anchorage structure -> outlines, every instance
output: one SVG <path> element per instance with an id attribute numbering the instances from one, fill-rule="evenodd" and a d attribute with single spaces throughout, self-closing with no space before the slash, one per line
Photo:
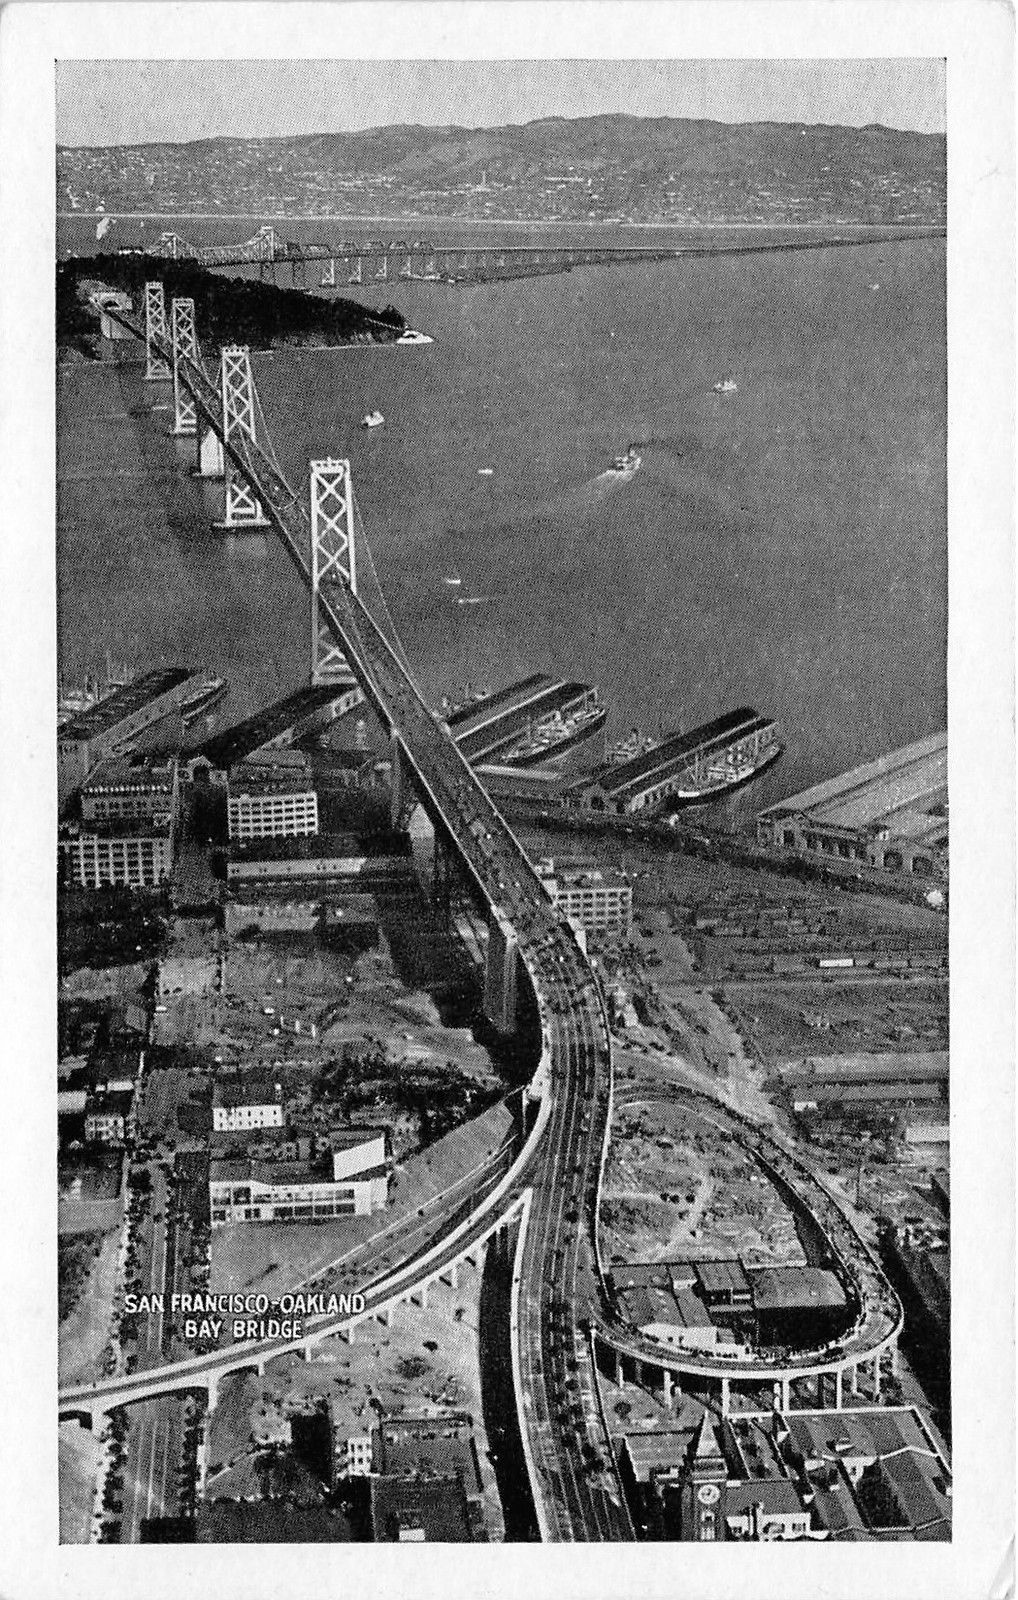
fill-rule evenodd
<path id="1" fill-rule="evenodd" d="M 310 461 L 311 582 L 311 683 L 327 683 L 352 678 L 351 671 L 344 655 L 337 645 L 321 606 L 322 590 L 338 580 L 345 582 L 354 594 L 358 593 L 354 506 L 349 459 L 328 459 Z"/>
<path id="2" fill-rule="evenodd" d="M 194 436 L 197 432 L 197 410 L 193 398 L 180 379 L 180 361 L 183 356 L 198 365 L 199 357 L 196 335 L 194 299 L 190 298 L 173 298 L 171 310 L 171 326 L 173 353 L 174 434 L 180 436 Z"/>
<path id="3" fill-rule="evenodd" d="M 253 443 L 257 443 L 254 401 L 254 389 L 248 347 L 226 346 L 221 351 L 221 392 L 224 422 L 224 440 L 226 445 L 239 434 L 245 433 Z M 227 529 L 266 527 L 268 523 L 260 503 L 243 476 L 228 459 L 225 466 L 226 493 L 224 517 L 220 527 Z"/>
<path id="4" fill-rule="evenodd" d="M 146 366 L 145 379 L 151 381 L 168 379 L 171 375 L 168 363 L 158 352 L 153 338 L 167 339 L 167 333 L 163 282 L 159 280 L 146 282 L 145 291 Z"/>

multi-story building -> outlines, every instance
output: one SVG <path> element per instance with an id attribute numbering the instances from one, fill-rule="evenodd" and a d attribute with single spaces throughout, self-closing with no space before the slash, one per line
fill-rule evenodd
<path id="1" fill-rule="evenodd" d="M 302 751 L 279 750 L 268 753 L 261 759 L 251 759 L 231 768 L 228 781 L 228 828 L 231 841 L 308 836 L 317 835 L 319 826 L 318 797 L 312 783 L 310 763 Z"/>
<path id="2" fill-rule="evenodd" d="M 280 1088 L 265 1080 L 236 1079 L 216 1082 L 213 1097 L 213 1131 L 218 1132 L 232 1132 L 271 1127 L 278 1128 L 284 1125 L 283 1107 Z"/>
<path id="3" fill-rule="evenodd" d="M 544 858 L 537 863 L 537 870 L 552 901 L 589 936 L 606 935 L 628 939 L 632 925 L 632 887 L 621 874 L 605 873 L 591 864 L 560 861 L 557 867 L 554 858 Z"/>
<path id="4" fill-rule="evenodd" d="M 929 879 L 947 878 L 949 820 L 947 781 L 947 734 L 940 733 L 875 759 L 852 771 L 830 779 L 766 809 L 756 818 L 759 843 L 816 858 L 828 857 L 896 873 L 907 873 Z"/>
<path id="5" fill-rule="evenodd" d="M 358 1146 L 344 1143 L 331 1158 L 283 1161 L 253 1159 L 248 1156 L 212 1160 L 210 1167 L 210 1208 L 213 1227 L 235 1222 L 309 1221 L 339 1217 L 368 1215 L 386 1206 L 388 1174 L 384 1163 L 370 1164 L 378 1153 L 378 1130 L 366 1130 Z"/>
<path id="6" fill-rule="evenodd" d="M 133 1088 L 123 1089 L 97 1089 L 86 1093 L 85 1104 L 85 1136 L 88 1141 L 110 1144 L 123 1144 L 131 1129 L 134 1099 Z"/>
<path id="7" fill-rule="evenodd" d="M 80 813 L 82 822 L 108 825 L 122 822 L 176 818 L 178 802 L 178 778 L 176 758 L 133 751 L 125 755 L 112 758 L 94 769 L 82 787 Z"/>
<path id="8" fill-rule="evenodd" d="M 63 886 L 96 889 L 107 887 L 156 888 L 167 881 L 172 870 L 174 851 L 174 830 L 172 820 L 166 817 L 89 826 L 76 821 L 63 823 L 60 828 L 58 842 L 60 876 Z"/>

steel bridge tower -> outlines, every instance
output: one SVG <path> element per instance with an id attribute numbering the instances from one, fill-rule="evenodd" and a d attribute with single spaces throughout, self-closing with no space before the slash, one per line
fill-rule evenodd
<path id="1" fill-rule="evenodd" d="M 227 346 L 221 350 L 221 390 L 224 424 L 224 444 L 228 447 L 232 439 L 238 441 L 245 435 L 256 443 L 255 396 L 248 347 Z M 245 478 L 232 463 L 226 450 L 225 475 L 225 510 L 223 520 L 217 526 L 224 529 L 257 528 L 269 526 L 262 507 Z"/>
<path id="2" fill-rule="evenodd" d="M 337 645 L 319 605 L 322 589 L 341 581 L 356 595 L 358 591 L 357 558 L 353 495 L 349 459 L 328 459 L 310 461 L 311 585 L 311 682 L 315 684 L 351 680 L 352 674 L 345 657 Z"/>
<path id="3" fill-rule="evenodd" d="M 163 285 L 161 281 L 148 281 L 145 286 L 146 370 L 144 376 L 147 381 L 165 380 L 171 376 L 170 368 L 165 359 L 156 352 L 154 344 L 155 336 L 166 340 L 167 334 Z"/>
<path id="4" fill-rule="evenodd" d="M 180 436 L 195 436 L 197 432 L 197 410 L 193 398 L 182 382 L 180 376 L 180 362 L 184 357 L 196 365 L 200 364 L 195 325 L 195 310 L 193 298 L 174 298 L 171 307 L 171 326 L 173 357 L 174 434 Z"/>

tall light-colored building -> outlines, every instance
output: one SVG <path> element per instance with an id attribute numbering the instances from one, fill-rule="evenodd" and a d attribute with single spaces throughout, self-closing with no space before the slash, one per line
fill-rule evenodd
<path id="1" fill-rule="evenodd" d="M 608 935 L 628 939 L 632 924 L 632 887 L 621 875 L 605 872 L 585 863 L 556 862 L 550 856 L 537 862 L 537 870 L 552 901 L 558 907 L 589 936 Z"/>
<path id="2" fill-rule="evenodd" d="M 75 822 L 62 824 L 58 844 L 61 879 L 65 886 L 92 889 L 109 887 L 150 888 L 160 886 L 169 878 L 173 863 L 173 828 L 169 819 L 147 821 L 143 820 L 90 827 Z"/>
<path id="3" fill-rule="evenodd" d="M 310 764 L 301 751 L 283 750 L 269 752 L 264 760 L 249 760 L 231 769 L 228 786 L 228 826 L 230 840 L 240 842 L 259 839 L 309 836 L 317 834 L 319 825 L 317 794 L 312 784 Z"/>

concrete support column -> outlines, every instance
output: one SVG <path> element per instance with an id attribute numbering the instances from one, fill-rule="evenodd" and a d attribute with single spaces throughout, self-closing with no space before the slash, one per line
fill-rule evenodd
<path id="1" fill-rule="evenodd" d="M 896 1378 L 898 1377 L 899 1367 L 899 1352 L 897 1340 L 891 1345 L 891 1359 L 890 1363 L 891 1369 L 891 1374 Z"/>
<path id="2" fill-rule="evenodd" d="M 224 455 L 222 442 L 218 435 L 211 429 L 203 426 L 199 419 L 198 447 L 196 468 L 198 476 L 217 479 L 224 477 Z"/>
<path id="3" fill-rule="evenodd" d="M 877 1354 L 874 1358 L 873 1369 L 874 1367 L 874 1397 L 879 1398 L 881 1394 L 881 1384 L 882 1380 L 880 1354 Z"/>
<path id="4" fill-rule="evenodd" d="M 672 1381 L 670 1372 L 666 1369 L 663 1372 L 663 1403 L 667 1406 L 671 1406 L 671 1397 Z"/>
<path id="5" fill-rule="evenodd" d="M 489 932 L 485 976 L 484 1013 L 502 1035 L 512 1034 L 516 1026 L 517 976 L 518 952 L 515 934 L 507 922 L 496 912 L 492 912 L 489 922 Z"/>
<path id="6" fill-rule="evenodd" d="M 458 1262 L 453 1262 L 450 1269 L 450 1285 L 454 1291 L 458 1289 Z"/>
<path id="7" fill-rule="evenodd" d="M 207 1380 L 207 1387 L 208 1395 L 207 1408 L 209 1413 L 213 1412 L 218 1402 L 218 1376 L 214 1374 L 210 1374 Z"/>
<path id="8" fill-rule="evenodd" d="M 843 1369 L 839 1367 L 835 1373 L 835 1409 L 840 1411 L 843 1407 L 843 1392 L 842 1387 L 843 1373 Z"/>
<path id="9" fill-rule="evenodd" d="M 426 1310 L 428 1306 L 428 1294 L 429 1284 L 426 1282 L 420 1286 L 420 1307 Z"/>
<path id="10" fill-rule="evenodd" d="M 850 1368 L 850 1388 L 853 1395 L 858 1395 L 858 1363 L 853 1363 Z"/>
<path id="11" fill-rule="evenodd" d="M 722 1377 L 721 1382 L 721 1408 L 722 1416 L 728 1416 L 730 1413 L 730 1380 L 726 1377 Z"/>
<path id="12" fill-rule="evenodd" d="M 402 748 L 397 737 L 393 735 L 390 741 L 390 758 L 391 766 L 390 785 L 391 793 L 390 818 L 393 828 L 399 828 L 402 819 L 405 801 L 405 779 Z"/>
<path id="13" fill-rule="evenodd" d="M 791 1384 L 788 1378 L 781 1379 L 781 1409 L 783 1414 L 787 1414 L 790 1410 L 791 1404 Z"/>

